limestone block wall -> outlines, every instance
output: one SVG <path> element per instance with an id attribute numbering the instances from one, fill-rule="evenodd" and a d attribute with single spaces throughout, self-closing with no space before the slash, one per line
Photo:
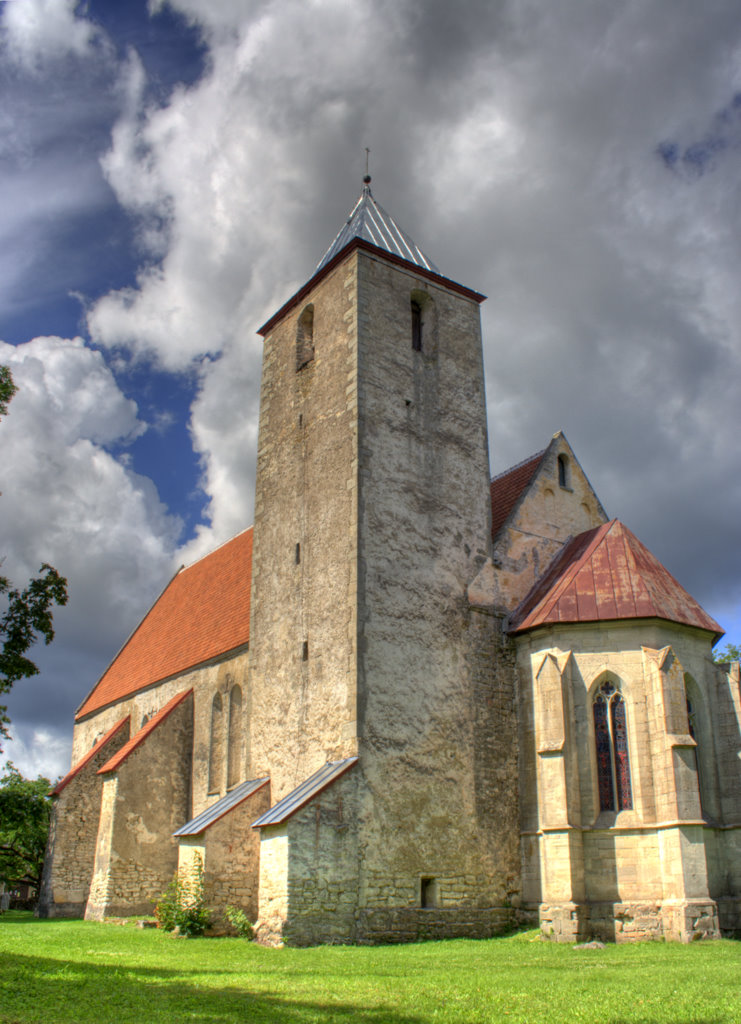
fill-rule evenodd
<path id="1" fill-rule="evenodd" d="M 235 684 L 242 690 L 242 717 L 241 740 L 235 755 L 240 765 L 235 783 L 247 779 L 246 766 L 249 755 L 249 704 L 248 671 L 249 651 L 240 649 L 221 658 L 170 678 L 155 686 L 144 689 L 75 723 L 73 738 L 73 764 L 82 758 L 97 739 L 123 717 L 130 714 L 132 736 L 174 696 L 184 690 L 193 689 L 193 750 L 191 804 L 193 815 L 199 814 L 227 792 L 227 763 L 229 747 L 229 695 Z M 213 701 L 216 694 L 220 694 L 225 709 L 221 726 L 221 768 L 216 777 L 216 784 L 212 790 L 209 776 Z M 176 827 L 183 825 L 188 818 L 184 818 Z"/>
<path id="2" fill-rule="evenodd" d="M 559 433 L 554 438 L 511 521 L 497 536 L 493 556 L 496 568 L 497 606 L 510 611 L 519 604 L 569 538 L 606 522 L 607 517 L 598 499 L 565 438 Z M 566 459 L 567 475 L 565 486 L 559 483 L 559 455 Z"/>
<path id="3" fill-rule="evenodd" d="M 190 818 L 190 784 L 193 738 L 193 696 L 189 695 L 136 747 L 132 750 L 118 768 L 105 776 L 104 780 L 93 877 L 85 915 L 86 919 L 101 919 L 106 916 L 151 913 L 153 904 L 169 883 L 177 867 L 178 858 L 176 841 L 172 837 L 173 832 Z"/>
<path id="4" fill-rule="evenodd" d="M 178 872 L 182 875 L 191 871 L 195 853 L 200 856 L 203 872 L 205 902 L 212 916 L 212 926 L 217 930 L 229 929 L 224 912 L 229 905 L 243 909 L 250 921 L 256 921 L 258 913 L 260 842 L 259 832 L 251 828 L 251 823 L 270 808 L 270 785 L 265 785 L 217 821 L 199 836 L 179 838 Z"/>
<path id="5" fill-rule="evenodd" d="M 252 704 L 249 778 L 270 774 L 274 802 L 279 800 L 325 762 L 356 754 L 357 542 L 357 328 L 356 323 L 357 255 L 352 255 L 320 281 L 296 309 L 289 312 L 265 338 L 261 387 L 253 557 L 250 675 Z M 313 311 L 313 359 L 297 370 L 297 348 L 301 326 L 310 307 Z"/>
<path id="6" fill-rule="evenodd" d="M 256 937 L 263 943 L 274 944 L 282 941 L 292 945 L 309 945 L 319 943 L 352 942 L 364 937 L 358 929 L 358 840 L 357 795 L 361 782 L 357 764 L 301 808 L 281 825 L 261 827 L 259 916 Z"/>
<path id="7" fill-rule="evenodd" d="M 38 916 L 43 917 L 81 917 L 85 910 L 94 867 L 95 852 L 102 795 L 103 781 L 97 770 L 129 740 L 130 721 L 124 720 L 120 728 L 89 757 L 54 799 L 38 906 Z"/>
<path id="8" fill-rule="evenodd" d="M 564 939 L 591 932 L 619 940 L 660 935 L 687 939 L 686 929 L 717 935 L 714 879 L 723 864 L 722 843 L 709 844 L 706 806 L 719 807 L 717 778 L 737 767 L 726 765 L 713 737 L 725 716 L 713 689 L 716 671 L 710 659 L 710 638 L 700 631 L 656 620 L 555 627 L 518 638 L 518 671 L 521 699 L 520 715 L 522 836 L 526 904 L 540 900 L 541 921 Z M 596 691 L 606 678 L 619 689 L 625 700 L 633 807 L 619 812 L 600 811 L 592 705 Z M 693 695 L 695 739 L 690 733 L 685 695 Z M 702 803 L 697 765 L 706 779 Z M 562 770 L 553 773 L 563 750 Z"/>
<path id="9" fill-rule="evenodd" d="M 369 892 L 377 906 L 364 915 L 363 933 L 387 934 L 402 910 L 416 921 L 421 909 L 421 878 L 434 879 L 442 902 L 483 911 L 507 907 L 519 896 L 520 880 L 516 842 L 516 752 L 513 681 L 500 621 L 468 606 L 467 590 L 490 556 L 489 480 L 484 387 L 478 303 L 473 299 L 364 252 L 358 256 L 359 532 L 358 625 L 358 737 L 363 785 L 360 792 L 361 908 Z M 412 348 L 410 302 L 422 307 L 422 350 Z"/>

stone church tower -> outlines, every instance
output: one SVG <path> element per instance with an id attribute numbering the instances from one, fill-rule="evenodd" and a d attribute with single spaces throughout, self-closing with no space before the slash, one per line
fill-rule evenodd
<path id="1" fill-rule="evenodd" d="M 260 331 L 265 336 L 257 471 L 252 602 L 250 776 L 270 775 L 273 799 L 280 800 L 325 763 L 358 758 L 342 784 L 342 819 L 327 819 L 325 851 L 302 835 L 294 817 L 284 825 L 281 863 L 263 857 L 260 922 L 286 914 L 288 925 L 315 910 L 308 896 L 319 858 L 329 857 L 334 878 L 322 904 L 333 901 L 336 937 L 385 937 L 400 926 L 418 934 L 410 906 L 441 911 L 423 915 L 429 934 L 451 932 L 449 908 L 462 906 L 486 931 L 518 882 L 512 675 L 499 684 L 491 649 L 494 622 L 469 606 L 467 588 L 491 556 L 491 519 L 479 294 L 445 279 L 375 201 L 368 182 L 349 220 L 310 280 Z M 278 825 L 262 825 L 262 850 L 277 845 Z M 307 828 L 315 830 L 315 810 L 310 811 Z"/>
<path id="2" fill-rule="evenodd" d="M 147 914 L 172 877 L 202 863 L 206 899 L 218 927 L 227 904 L 242 906 L 263 942 L 398 941 L 447 936 L 488 936 L 518 923 L 535 922 L 552 938 L 690 939 L 741 929 L 741 671 L 712 662 L 712 648 L 723 630 L 621 522 L 609 519 L 562 432 L 542 450 L 490 481 L 479 307 L 483 296 L 445 277 L 374 200 L 368 177 L 357 205 L 308 282 L 265 324 L 254 525 L 176 574 L 76 712 L 71 772 L 58 783 L 38 913 L 44 916 Z"/>

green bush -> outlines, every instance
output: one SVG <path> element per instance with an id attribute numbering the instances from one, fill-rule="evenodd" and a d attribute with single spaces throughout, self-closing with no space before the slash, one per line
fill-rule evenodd
<path id="1" fill-rule="evenodd" d="M 161 929 L 172 932 L 177 929 L 179 934 L 188 937 L 202 935 L 210 922 L 210 914 L 205 904 L 202 861 L 200 855 L 196 854 L 189 876 L 183 877 L 177 872 L 155 906 L 155 916 Z"/>
<path id="2" fill-rule="evenodd" d="M 240 907 L 236 907 L 228 904 L 225 909 L 225 915 L 227 920 L 231 926 L 236 931 L 238 936 L 252 939 L 253 935 L 253 927 L 244 910 Z"/>

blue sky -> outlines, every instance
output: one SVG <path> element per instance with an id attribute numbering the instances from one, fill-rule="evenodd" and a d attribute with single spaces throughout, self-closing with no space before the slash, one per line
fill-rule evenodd
<path id="1" fill-rule="evenodd" d="M 483 314 L 492 471 L 497 472 L 544 447 L 555 430 L 564 430 L 609 514 L 620 517 L 738 642 L 741 638 L 741 447 L 738 443 L 738 383 L 741 372 L 741 243 L 738 226 L 741 155 L 741 14 L 732 0 L 648 0 L 640 4 L 468 0 L 459 4 L 413 0 L 178 0 L 162 3 L 55 0 L 0 0 L 0 362 L 9 362 L 21 389 L 2 425 L 0 544 L 6 574 L 20 583 L 48 559 L 70 578 L 70 605 L 57 615 L 58 640 L 38 653 L 41 675 L 16 687 L 10 702 L 15 738 L 6 751 L 26 772 L 65 770 L 74 710 L 176 567 L 198 557 L 251 522 L 261 347 L 255 330 L 310 274 L 359 194 L 369 145 L 374 194 L 447 276 L 489 295 Z"/>

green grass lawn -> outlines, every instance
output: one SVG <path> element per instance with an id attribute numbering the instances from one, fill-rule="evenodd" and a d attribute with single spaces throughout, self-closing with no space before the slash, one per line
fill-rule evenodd
<path id="1" fill-rule="evenodd" d="M 522 1022 L 526 1024 L 572 1022 L 603 1024 L 663 1022 L 741 1023 L 741 943 L 725 940 L 690 945 L 651 943 L 580 950 L 541 941 L 535 932 L 482 941 L 460 940 L 388 947 L 327 947 L 307 949 L 265 949 L 240 939 L 175 939 L 159 931 L 136 929 L 132 923 L 121 925 L 74 921 L 36 921 L 28 914 L 12 912 L 0 917 L 0 1021 L 4 1024 L 129 1024 L 133 1022 L 274 1022 L 278 1024 L 365 1022 L 372 1024 L 422 1024 L 428 1022 Z"/>

